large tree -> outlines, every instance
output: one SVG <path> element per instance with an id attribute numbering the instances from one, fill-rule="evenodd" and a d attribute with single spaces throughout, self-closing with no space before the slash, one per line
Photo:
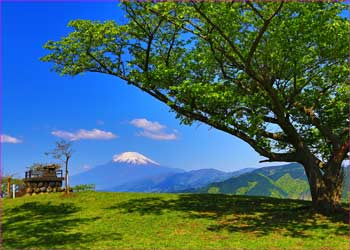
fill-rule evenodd
<path id="1" fill-rule="evenodd" d="M 196 120 L 226 132 L 243 140 L 268 161 L 298 162 L 303 165 L 309 182 L 314 207 L 321 210 L 333 210 L 339 207 L 343 175 L 341 164 L 349 147 L 349 131 L 347 123 L 349 87 L 346 83 L 349 72 L 348 59 L 348 33 L 349 22 L 344 16 L 345 5 L 340 3 L 248 2 L 201 3 L 196 1 L 185 3 L 122 3 L 126 16 L 125 22 L 121 24 L 111 21 L 104 22 L 85 20 L 75 20 L 68 24 L 74 31 L 59 41 L 48 41 L 44 47 L 51 52 L 41 60 L 54 63 L 53 69 L 63 75 L 75 75 L 85 72 L 98 72 L 118 77 L 142 90 L 169 106 L 184 124 L 191 124 Z"/>

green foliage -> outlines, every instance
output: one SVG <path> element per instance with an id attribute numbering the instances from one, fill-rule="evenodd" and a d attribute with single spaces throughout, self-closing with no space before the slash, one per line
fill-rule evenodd
<path id="1" fill-rule="evenodd" d="M 347 77 L 350 71 L 347 62 L 347 28 L 349 21 L 339 15 L 347 6 L 341 3 L 325 3 L 321 2 L 306 4 L 296 2 L 236 3 L 125 3 L 121 3 L 128 21 L 122 25 L 112 21 L 103 22 L 86 20 L 73 20 L 68 25 L 74 31 L 59 41 L 49 41 L 43 46 L 51 52 L 41 60 L 54 63 L 53 69 L 63 75 L 75 75 L 86 72 L 98 72 L 116 76 L 139 88 L 168 105 L 178 116 L 183 123 L 190 124 L 194 121 L 200 121 L 236 136 L 250 144 L 256 151 L 271 160 L 284 161 L 292 161 L 289 157 L 304 143 L 311 152 L 320 156 L 321 160 L 327 162 L 339 145 L 347 141 L 346 122 L 348 110 L 347 101 L 348 89 L 346 85 Z M 283 155 L 273 154 L 281 151 L 291 154 Z"/>
<path id="2" fill-rule="evenodd" d="M 82 185 L 77 185 L 73 187 L 73 191 L 76 192 L 94 191 L 95 191 L 95 184 L 80 184 Z"/>
<path id="3" fill-rule="evenodd" d="M 190 249 L 223 249 L 296 250 L 323 249 L 342 250 L 348 247 L 348 239 L 349 225 L 344 223 L 345 214 L 337 214 L 327 217 L 314 212 L 310 208 L 311 202 L 305 201 L 276 199 L 264 197 L 253 197 L 210 194 L 159 194 L 80 192 L 68 197 L 57 194 L 43 195 L 19 198 L 14 200 L 4 200 L 2 206 L 2 249 L 130 249 L 181 249 L 185 246 Z"/>
<path id="4" fill-rule="evenodd" d="M 218 3 L 192 1 L 188 3 L 176 2 L 164 3 L 122 2 L 127 22 L 121 25 L 113 21 L 102 22 L 86 20 L 71 21 L 68 26 L 74 30 L 59 41 L 48 41 L 44 46 L 49 52 L 41 61 L 53 63 L 53 70 L 63 75 L 76 75 L 86 72 L 96 72 L 115 76 L 133 85 L 169 106 L 181 123 L 188 124 L 199 121 L 237 137 L 249 144 L 256 152 L 265 157 L 267 161 L 298 162 L 304 165 L 310 176 L 316 176 L 310 184 L 313 201 L 326 199 L 330 203 L 337 203 L 327 199 L 340 184 L 339 175 L 342 161 L 349 149 L 349 134 L 347 120 L 349 112 L 348 98 L 350 90 L 347 84 L 350 68 L 348 62 L 348 35 L 349 19 L 340 15 L 348 6 L 342 3 L 316 2 L 306 4 L 298 2 L 226 2 Z M 274 195 L 284 195 L 275 186 L 271 189 Z M 250 192 L 256 192 L 256 186 Z"/>

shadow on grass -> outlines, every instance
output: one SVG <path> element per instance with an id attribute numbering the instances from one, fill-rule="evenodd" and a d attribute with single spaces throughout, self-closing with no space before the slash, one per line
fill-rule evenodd
<path id="1" fill-rule="evenodd" d="M 34 248 L 49 249 L 70 246 L 81 249 L 80 243 L 95 242 L 100 236 L 95 234 L 93 235 L 86 232 L 80 232 L 78 227 L 83 224 L 92 222 L 98 220 L 100 217 L 88 218 L 80 218 L 78 213 L 81 209 L 72 203 L 52 204 L 50 202 L 44 203 L 40 202 L 29 202 L 17 207 L 4 211 L 6 219 L 2 224 L 3 237 L 2 241 L 3 245 L 6 249 L 13 249 Z M 110 239 L 121 240 L 121 235 L 114 232 L 107 236 L 102 236 Z"/>
<path id="2" fill-rule="evenodd" d="M 209 194 L 180 194 L 177 199 L 163 199 L 160 197 L 135 199 L 107 208 L 108 209 L 116 209 L 123 213 L 138 213 L 142 215 L 149 214 L 160 215 L 164 213 L 177 212 L 181 212 L 181 216 L 189 218 L 206 218 L 212 220 L 214 223 L 206 228 L 210 231 L 217 231 L 226 230 L 230 232 L 250 232 L 260 236 L 272 233 L 278 233 L 286 236 L 297 237 L 304 237 L 317 230 L 328 232 L 321 234 L 327 236 L 327 233 L 338 235 L 347 236 L 349 227 L 345 224 L 346 214 L 338 214 L 326 217 L 315 212 L 311 209 L 311 202 L 296 200 L 277 199 L 265 197 L 255 197 Z M 317 234 L 317 238 L 322 238 L 323 236 Z"/>

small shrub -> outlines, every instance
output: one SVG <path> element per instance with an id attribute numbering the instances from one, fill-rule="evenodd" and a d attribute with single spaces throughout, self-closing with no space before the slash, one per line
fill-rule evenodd
<path id="1" fill-rule="evenodd" d="M 73 191 L 76 192 L 92 191 L 95 191 L 95 184 L 80 184 L 82 185 L 77 185 L 73 187 Z"/>

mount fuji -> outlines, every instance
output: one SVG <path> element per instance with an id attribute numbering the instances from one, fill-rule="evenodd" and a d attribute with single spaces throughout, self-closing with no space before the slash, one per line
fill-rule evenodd
<path id="1" fill-rule="evenodd" d="M 122 186 L 130 183 L 134 183 L 145 179 L 157 177 L 158 178 L 164 178 L 174 174 L 184 172 L 184 170 L 180 169 L 165 167 L 141 154 L 136 152 L 126 152 L 116 155 L 114 155 L 111 161 L 103 165 L 97 166 L 85 172 L 71 176 L 70 181 L 70 185 L 73 186 L 81 184 L 95 184 L 96 190 L 101 190 L 108 191 L 117 186 Z"/>

